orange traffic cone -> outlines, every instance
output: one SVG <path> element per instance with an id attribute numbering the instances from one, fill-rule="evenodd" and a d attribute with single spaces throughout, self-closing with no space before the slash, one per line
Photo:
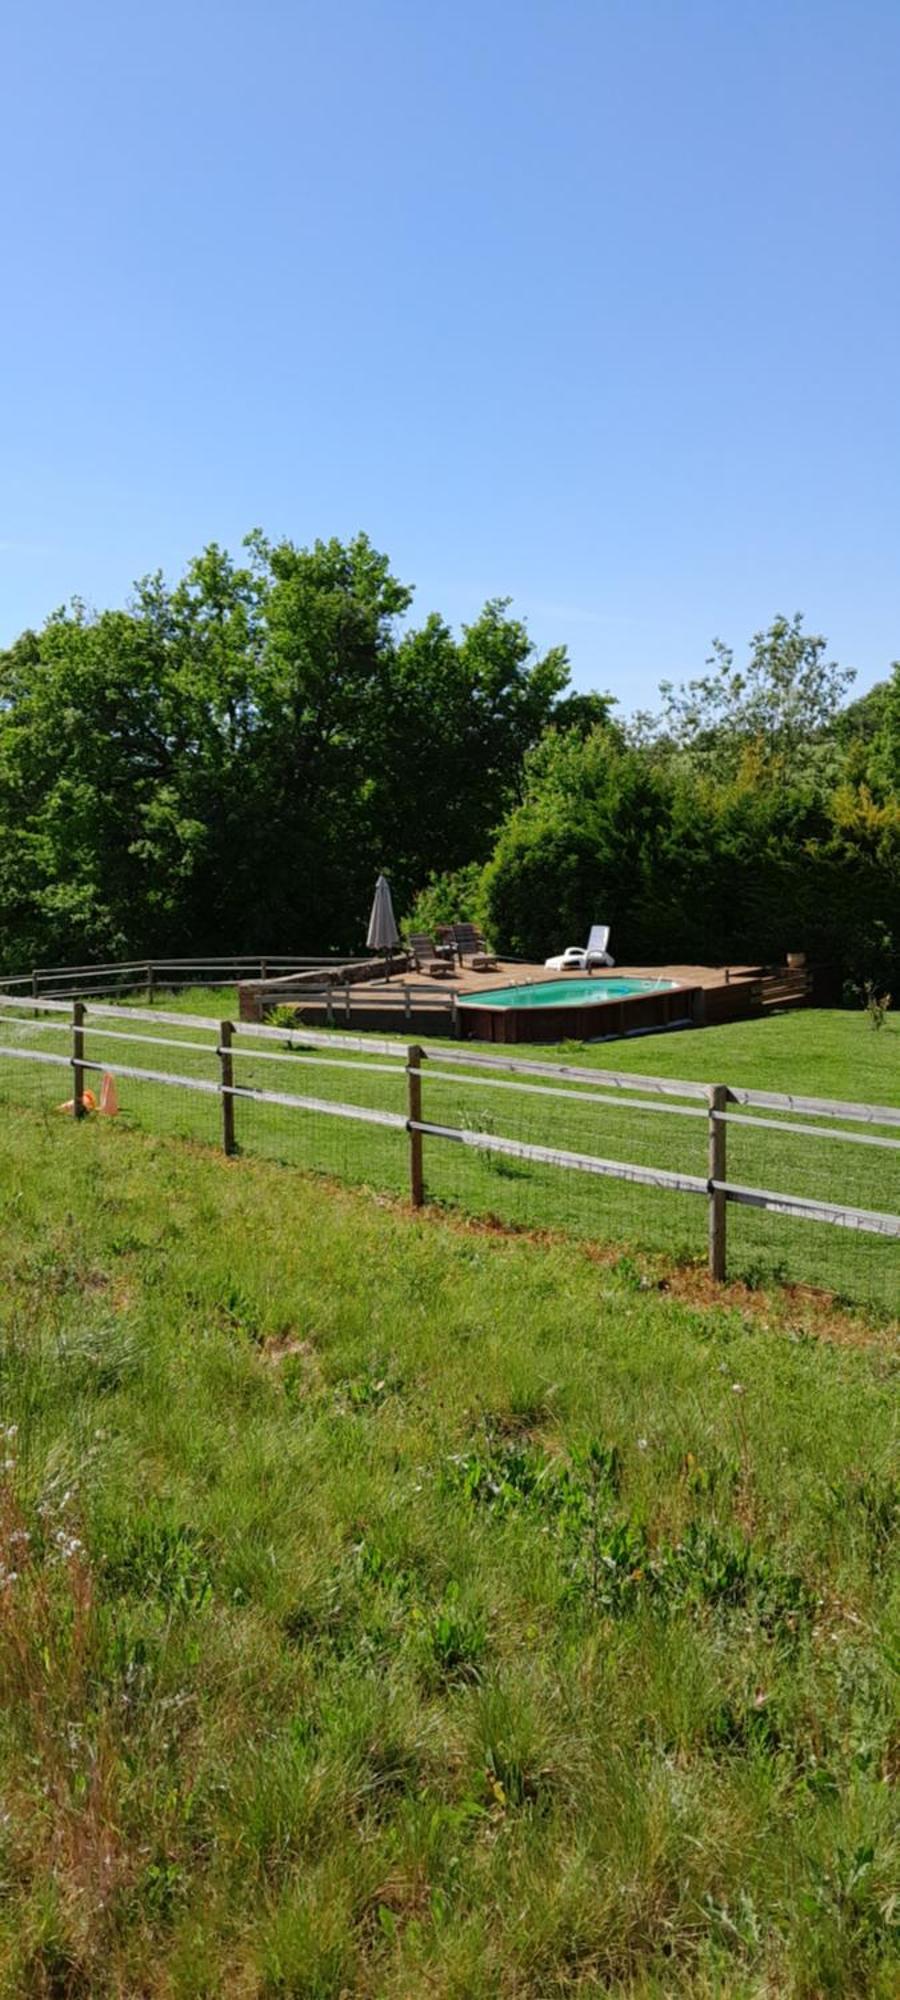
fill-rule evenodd
<path id="1" fill-rule="evenodd" d="M 119 1103 L 115 1078 L 109 1073 L 104 1073 L 101 1085 L 99 1107 L 100 1113 L 109 1116 L 116 1116 L 119 1110 Z"/>
<path id="2" fill-rule="evenodd" d="M 82 1096 L 82 1105 L 85 1112 L 90 1113 L 96 1110 L 97 1102 L 94 1093 L 89 1089 L 84 1089 Z M 74 1113 L 74 1098 L 58 1105 L 56 1109 L 62 1113 Z"/>

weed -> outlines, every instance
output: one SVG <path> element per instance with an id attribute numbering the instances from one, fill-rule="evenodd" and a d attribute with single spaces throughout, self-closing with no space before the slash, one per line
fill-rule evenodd
<path id="1" fill-rule="evenodd" d="M 867 1549 L 869 1563 L 874 1573 L 879 1571 L 896 1545 L 897 1532 L 900 1527 L 900 1482 L 894 1476 L 882 1475 L 873 1470 L 866 1473 L 855 1471 L 836 1481 L 830 1482 L 825 1490 L 826 1508 L 834 1520 L 859 1521 Z"/>
<path id="2" fill-rule="evenodd" d="M 863 1006 L 871 1028 L 876 1031 L 883 1028 L 892 1005 L 892 995 L 887 992 L 879 993 L 873 980 L 867 980 L 863 989 Z"/>
<path id="3" fill-rule="evenodd" d="M 214 1311 L 221 1325 L 257 1345 L 262 1343 L 264 1336 L 257 1305 L 237 1283 L 229 1283 L 216 1303 Z"/>
<path id="4" fill-rule="evenodd" d="M 105 1553 L 101 1573 L 103 1591 L 108 1597 L 131 1596 L 155 1599 L 171 1609 L 185 1613 L 200 1611 L 211 1599 L 213 1586 L 209 1557 L 196 1530 L 150 1511 L 133 1522 L 107 1527 Z"/>
<path id="5" fill-rule="evenodd" d="M 360 1411 L 380 1408 L 391 1396 L 398 1396 L 402 1391 L 402 1380 L 389 1361 L 382 1366 L 371 1366 L 360 1374 L 344 1379 L 335 1386 L 334 1394 L 338 1407 L 354 1411 Z"/>
<path id="6" fill-rule="evenodd" d="M 268 1025 L 290 1029 L 296 1027 L 299 1018 L 297 1006 L 286 1002 L 280 1002 L 266 1009 L 266 1020 Z"/>
<path id="7" fill-rule="evenodd" d="M 425 1680 L 433 1684 L 459 1685 L 480 1680 L 487 1648 L 487 1633 L 483 1619 L 465 1609 L 461 1603 L 458 1583 L 452 1582 L 446 1587 L 442 1603 L 429 1615 L 419 1612 L 413 1613 L 418 1658 Z"/>
<path id="8" fill-rule="evenodd" d="M 61 1332 L 56 1341 L 56 1356 L 69 1388 L 87 1388 L 100 1396 L 120 1389 L 139 1374 L 142 1364 L 140 1344 L 136 1329 L 107 1317 L 101 1322 Z"/>
<path id="9" fill-rule="evenodd" d="M 527 1162 L 489 1149 L 479 1149 L 477 1157 L 485 1173 L 508 1179 L 527 1179 L 530 1175 L 530 1168 Z M 497 1119 L 489 1109 L 470 1109 L 467 1105 L 460 1114 L 460 1129 L 479 1135 L 495 1136 L 497 1132 Z"/>

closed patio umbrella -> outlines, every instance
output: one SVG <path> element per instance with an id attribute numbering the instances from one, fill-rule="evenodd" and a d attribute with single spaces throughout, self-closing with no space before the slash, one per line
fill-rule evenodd
<path id="1" fill-rule="evenodd" d="M 389 884 L 383 873 L 378 875 L 367 935 L 367 948 L 387 954 L 387 976 L 390 977 L 390 953 L 399 942 L 399 935 L 394 916 Z"/>

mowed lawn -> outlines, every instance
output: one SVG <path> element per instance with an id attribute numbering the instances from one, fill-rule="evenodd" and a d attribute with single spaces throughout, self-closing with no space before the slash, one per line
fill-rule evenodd
<path id="1" fill-rule="evenodd" d="M 512 1088 L 509 1078 L 442 1065 L 451 1045 L 432 1042 L 424 1075 L 424 1115 L 437 1124 L 705 1178 L 707 1173 L 707 1120 L 704 1105 L 641 1095 L 642 1074 L 896 1105 L 900 1102 L 900 1022 L 891 1020 L 877 1033 L 860 1013 L 804 1011 L 706 1031 L 659 1035 L 599 1046 L 512 1050 L 590 1068 L 625 1070 L 637 1079 L 631 1090 L 599 1096 L 564 1079 L 561 1096 L 540 1087 Z M 704 1260 L 707 1223 L 705 1198 L 567 1171 L 431 1138 L 425 1140 L 425 1182 L 428 1199 L 527 1229 L 552 1229 L 691 1264 Z M 870 1143 L 876 1130 L 821 1122 L 812 1137 L 789 1129 L 796 1123 L 816 1127 L 809 1115 L 773 1121 L 771 1113 L 728 1128 L 728 1179 L 737 1183 L 872 1210 L 900 1214 L 900 1133 L 885 1127 L 886 1148 Z M 819 1287 L 884 1314 L 900 1301 L 900 1241 L 730 1205 L 728 1274 L 757 1286 L 783 1280 Z M 236 1138 L 243 1151 L 397 1194 L 408 1186 L 408 1147 L 405 1132 L 244 1099 L 235 1105 Z M 400 1063 L 385 1063 L 365 1050 L 347 1055 L 336 1033 L 326 1051 L 282 1051 L 277 1061 L 244 1030 L 236 1039 L 235 1079 L 252 1087 L 407 1114 L 406 1082 Z M 100 1016 L 88 1030 L 88 1049 L 100 1063 L 119 1062 L 215 1081 L 219 1074 L 214 1031 L 142 1024 L 123 1008 L 118 1025 L 135 1033 L 133 1051 L 112 1036 Z M 216 1098 L 125 1078 L 118 1086 L 123 1123 L 216 1145 L 221 1142 L 221 1113 Z M 47 1110 L 66 1095 L 67 1071 L 0 1058 L 0 1095 Z M 71 1034 L 55 1015 L 38 1028 L 30 1018 L 5 1022 L 3 1041 L 68 1052 Z M 198 991 L 173 1001 L 186 1018 L 234 1014 L 235 992 Z"/>
<path id="2" fill-rule="evenodd" d="M 895 1394 L 889 1338 L 872 1323 L 800 1320 L 793 1307 L 685 1302 L 655 1286 L 630 1256 L 599 1263 L 586 1246 L 499 1234 L 434 1211 L 416 1217 L 374 1191 L 340 1189 L 253 1157 L 234 1160 L 117 1122 L 73 1123 L 7 1103 L 0 1129 L 2 1425 L 0 1634 L 2 1803 L 1 1981 L 6 1995 L 335 2000 L 340 1996 L 490 2000 L 556 1995 L 891 1996 L 897 1991 L 896 1772 Z"/>
<path id="3" fill-rule="evenodd" d="M 584 1065 L 807 1094 L 900 1105 L 900 1011 L 888 1015 L 882 1030 L 872 1030 L 864 1010 L 797 1009 L 710 1029 L 665 1032 L 603 1043 L 527 1045 L 511 1049 L 510 1054 L 556 1061 L 570 1059 Z M 158 998 L 168 1010 L 238 1020 L 238 988 L 194 988 Z M 138 994 L 135 1005 L 145 1004 Z"/>
<path id="4" fill-rule="evenodd" d="M 604 1043 L 527 1045 L 511 1049 L 510 1054 L 559 1061 L 568 1059 L 590 1066 L 813 1095 L 900 1105 L 900 1012 L 889 1014 L 882 1029 L 873 1031 L 863 1010 L 796 1009 L 715 1028 L 660 1033 Z M 198 988 L 159 996 L 160 1004 L 173 1011 L 238 1020 L 238 988 Z M 139 994 L 134 1005 L 145 1005 Z"/>

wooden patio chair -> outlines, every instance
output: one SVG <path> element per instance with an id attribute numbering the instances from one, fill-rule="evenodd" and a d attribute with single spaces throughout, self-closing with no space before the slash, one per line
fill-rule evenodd
<path id="1" fill-rule="evenodd" d="M 427 972 L 429 976 L 440 977 L 452 970 L 453 957 L 452 950 L 436 944 L 430 935 L 414 933 L 408 935 L 407 942 L 408 948 L 415 960 L 417 970 Z"/>
<path id="2" fill-rule="evenodd" d="M 461 965 L 468 954 L 473 963 L 474 969 L 483 970 L 490 969 L 496 965 L 496 958 L 486 944 L 482 933 L 478 927 L 470 923 L 462 923 L 453 925 L 453 939 Z M 476 966 L 475 960 L 480 960 L 484 962 Z"/>

